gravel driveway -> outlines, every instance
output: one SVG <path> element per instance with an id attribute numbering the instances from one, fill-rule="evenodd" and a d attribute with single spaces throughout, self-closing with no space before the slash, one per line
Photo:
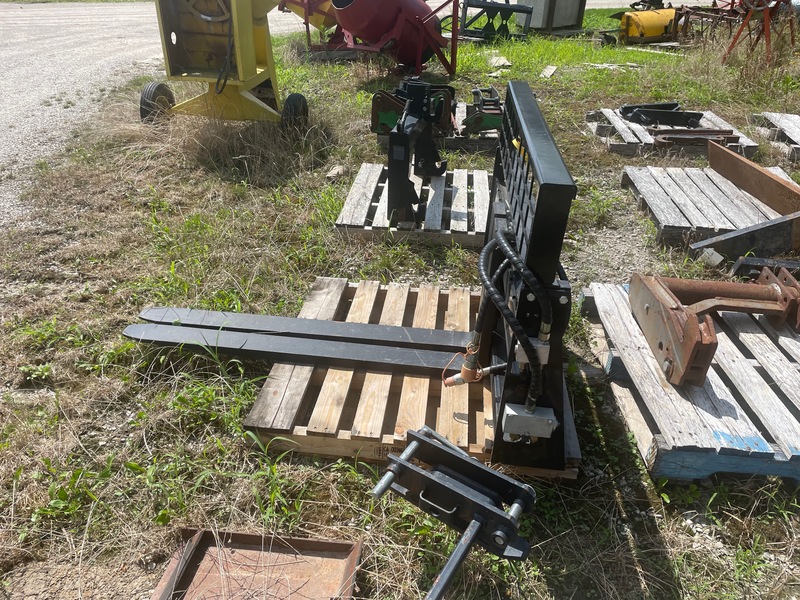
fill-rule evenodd
<path id="1" fill-rule="evenodd" d="M 29 180 L 31 168 L 37 161 L 61 150 L 70 132 L 98 109 L 101 91 L 124 83 L 142 74 L 163 75 L 163 58 L 154 4 L 150 2 L 132 3 L 92 3 L 0 4 L 0 54 L 2 58 L 4 93 L 0 111 L 0 227 L 13 219 L 24 216 L 25 208 L 18 198 Z M 293 14 L 283 14 L 274 9 L 269 16 L 272 33 L 283 33 L 302 29 L 302 21 Z"/>

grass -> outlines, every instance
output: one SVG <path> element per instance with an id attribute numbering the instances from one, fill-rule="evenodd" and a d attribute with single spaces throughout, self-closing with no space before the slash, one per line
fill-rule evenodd
<path id="1" fill-rule="evenodd" d="M 152 351 L 127 341 L 119 333 L 145 307 L 156 303 L 295 316 L 315 276 L 477 286 L 475 252 L 457 247 L 421 247 L 401 241 L 371 242 L 336 235 L 332 226 L 360 163 L 386 161 L 367 129 L 370 92 L 398 84 L 380 57 L 349 64 L 307 63 L 298 56 L 299 37 L 275 40 L 278 76 L 286 91 L 303 91 L 311 106 L 311 130 L 302 138 L 287 136 L 274 125 L 178 118 L 161 128 L 138 124 L 138 82 L 109 93 L 98 122 L 80 132 L 64 161 L 39 160 L 26 222 L 9 226 L 2 238 L 0 341 L 5 349 L 0 364 L 0 572 L 7 590 L 16 590 L 37 565 L 63 562 L 85 574 L 99 565 L 125 563 L 139 593 L 151 589 L 184 526 L 364 540 L 358 598 L 413 598 L 423 596 L 455 545 L 458 536 L 404 502 L 389 498 L 373 503 L 368 494 L 380 469 L 354 460 L 325 460 L 280 453 L 251 438 L 241 427 L 270 368 L 266 363 L 235 361 L 206 352 Z M 528 561 L 511 564 L 475 550 L 455 580 L 452 598 L 728 598 L 789 596 L 797 591 L 798 489 L 789 481 L 722 477 L 706 482 L 650 481 L 603 382 L 586 382 L 575 375 L 569 380 L 584 459 L 578 482 L 532 481 L 540 501 L 520 525 L 534 547 Z M 527 41 L 461 46 L 455 87 L 464 99 L 473 86 L 504 86 L 505 78 L 529 80 L 579 188 L 565 244 L 564 263 L 576 290 L 594 280 L 625 281 L 637 268 L 685 276 L 719 276 L 688 260 L 681 250 L 661 251 L 651 242 L 652 230 L 617 184 L 621 165 L 647 162 L 610 155 L 582 133 L 585 111 L 632 101 L 679 99 L 691 108 L 710 108 L 741 124 L 750 112 L 796 106 L 800 64 L 791 56 L 773 69 L 760 69 L 740 58 L 721 68 L 721 47 L 707 47 L 685 55 L 662 55 L 595 46 L 590 39 L 552 40 L 534 37 Z M 489 51 L 505 55 L 513 65 L 501 81 L 487 77 Z M 490 169 L 493 156 L 450 153 L 451 165 Z M 570 345 L 585 351 L 589 333 L 576 312 L 571 321 Z M 640 66 L 609 71 L 590 65 L 632 63 Z M 143 556 L 159 566 L 152 572 L 130 559 Z M 551 64 L 559 68 L 551 79 L 539 80 L 541 69 Z M 346 175 L 334 180 L 325 175 L 340 166 Z M 177 94 L 185 98 L 194 88 L 180 87 Z M 431 78 L 445 80 L 434 67 Z"/>

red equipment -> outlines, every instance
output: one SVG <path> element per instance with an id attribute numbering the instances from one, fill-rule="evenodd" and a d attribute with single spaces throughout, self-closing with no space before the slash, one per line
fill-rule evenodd
<path id="1" fill-rule="evenodd" d="M 749 39 L 751 54 L 763 37 L 765 45 L 767 66 L 772 66 L 772 45 L 771 36 L 778 23 L 781 16 L 786 15 L 784 22 L 788 22 L 790 33 L 790 43 L 793 48 L 795 43 L 794 16 L 791 0 L 730 0 L 730 6 L 728 10 L 732 13 L 745 14 L 743 19 L 723 57 L 722 64 L 726 62 L 734 48 L 740 43 L 744 35 Z"/>
<path id="2" fill-rule="evenodd" d="M 450 75 L 455 73 L 457 49 L 457 29 L 452 27 L 450 60 L 445 56 L 443 49 L 447 47 L 447 39 L 441 35 L 441 21 L 436 15 L 448 6 L 452 6 L 451 23 L 455 20 L 458 8 L 458 0 L 447 0 L 440 6 L 432 10 L 423 0 L 386 0 L 379 2 L 372 0 L 332 0 L 337 22 L 342 30 L 347 48 L 387 53 L 398 62 L 419 74 L 423 65 L 435 54 Z"/>

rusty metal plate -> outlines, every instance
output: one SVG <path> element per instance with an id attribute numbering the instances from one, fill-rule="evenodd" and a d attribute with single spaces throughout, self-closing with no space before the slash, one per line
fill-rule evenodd
<path id="1" fill-rule="evenodd" d="M 196 600 L 211 598 L 259 598 L 303 600 L 345 600 L 352 597 L 361 547 L 361 542 L 331 541 L 200 530 L 181 530 L 185 542 L 172 559 L 152 596 L 152 600 Z"/>
<path id="2" fill-rule="evenodd" d="M 634 273 L 630 283 L 629 296 L 632 312 L 647 340 L 650 348 L 667 380 L 674 385 L 690 384 L 702 386 L 717 346 L 713 323 L 708 315 L 699 317 L 695 313 L 687 311 L 681 302 L 663 282 L 662 278 Z"/>

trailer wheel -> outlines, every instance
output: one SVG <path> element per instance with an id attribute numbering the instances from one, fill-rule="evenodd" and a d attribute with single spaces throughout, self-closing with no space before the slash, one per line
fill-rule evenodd
<path id="1" fill-rule="evenodd" d="M 159 120 L 168 115 L 170 110 L 175 104 L 174 94 L 167 84 L 159 82 L 149 82 L 142 90 L 140 98 L 140 117 L 142 122 L 151 124 Z"/>
<path id="2" fill-rule="evenodd" d="M 307 123 L 309 112 L 307 100 L 302 94 L 296 93 L 292 93 L 286 99 L 283 104 L 281 125 L 287 128 L 303 129 Z"/>

